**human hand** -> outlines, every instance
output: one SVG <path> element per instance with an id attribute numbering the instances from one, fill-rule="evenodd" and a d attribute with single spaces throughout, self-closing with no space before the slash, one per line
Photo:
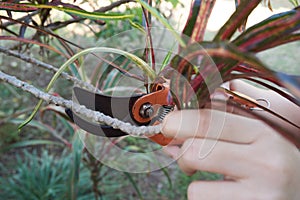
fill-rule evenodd
<path id="1" fill-rule="evenodd" d="M 190 175 L 199 170 L 223 174 L 229 179 L 222 181 L 211 182 L 201 181 L 194 182 L 189 186 L 188 193 L 188 199 L 206 199 L 210 200 L 217 199 L 271 199 L 269 200 L 283 199 L 296 200 L 300 199 L 300 193 L 299 189 L 300 183 L 300 154 L 297 148 L 263 123 L 259 121 L 231 114 L 228 114 L 224 123 L 224 127 L 219 136 L 213 132 L 207 131 L 208 126 L 206 119 L 213 113 L 216 117 L 221 116 L 220 111 L 204 110 L 185 110 L 172 113 L 165 120 L 163 126 L 163 133 L 167 136 L 181 138 L 187 138 L 180 149 L 176 146 L 166 147 L 166 151 L 176 159 L 181 169 L 186 173 Z"/>
<path id="2" fill-rule="evenodd" d="M 222 181 L 209 182 L 205 181 L 197 181 L 190 184 L 188 191 L 188 197 L 190 200 L 195 199 L 266 199 L 274 200 L 279 199 L 300 199 L 300 192 L 298 189 L 300 185 L 300 154 L 298 149 L 291 143 L 277 133 L 271 128 L 260 121 L 233 114 L 217 111 L 205 109 L 201 110 L 189 110 L 177 111 L 170 114 L 164 119 L 162 132 L 166 136 L 185 140 L 182 146 L 171 146 L 164 148 L 172 157 L 176 159 L 181 169 L 186 173 L 190 175 L 199 170 L 224 174 L 226 178 Z"/>

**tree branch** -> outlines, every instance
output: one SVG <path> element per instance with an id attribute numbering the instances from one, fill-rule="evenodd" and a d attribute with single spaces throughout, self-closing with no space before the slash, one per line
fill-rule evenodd
<path id="1" fill-rule="evenodd" d="M 106 124 L 113 127 L 115 129 L 119 129 L 124 132 L 129 134 L 129 135 L 141 137 L 146 136 L 148 137 L 160 133 L 161 129 L 161 125 L 149 126 L 143 126 L 137 127 L 130 124 L 109 116 L 107 116 L 102 113 L 88 109 L 85 106 L 77 104 L 70 100 L 67 100 L 61 97 L 54 96 L 44 92 L 29 84 L 25 82 L 20 80 L 15 77 L 4 73 L 0 69 L 0 79 L 8 83 L 25 91 L 30 93 L 36 97 L 45 101 L 49 104 L 53 104 L 67 108 L 71 109 L 78 114 L 84 116 L 92 121 Z"/>
<path id="2" fill-rule="evenodd" d="M 36 59 L 25 55 L 20 53 L 15 52 L 0 46 L 0 52 L 4 53 L 4 54 L 18 58 L 24 61 L 35 65 L 38 67 L 40 67 L 48 70 L 54 73 L 58 71 L 58 68 L 55 67 L 51 65 L 40 61 Z M 78 86 L 83 87 L 87 89 L 92 91 L 99 92 L 100 94 L 100 90 L 92 85 L 86 82 L 80 80 L 72 76 L 65 72 L 62 72 L 62 77 L 63 77 L 67 80 L 71 81 L 78 85 Z"/>

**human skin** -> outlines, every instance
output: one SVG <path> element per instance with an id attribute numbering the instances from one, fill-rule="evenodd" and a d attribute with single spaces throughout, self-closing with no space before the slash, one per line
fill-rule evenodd
<path id="1" fill-rule="evenodd" d="M 251 118 L 230 113 L 225 113 L 220 111 L 205 109 L 200 110 L 185 110 L 173 112 L 167 116 L 163 122 L 163 127 L 162 132 L 165 136 L 175 138 L 184 141 L 182 145 L 175 145 L 166 147 L 165 151 L 177 161 L 179 166 L 187 175 L 191 175 L 198 171 L 208 171 L 223 174 L 226 179 L 215 181 L 196 181 L 191 183 L 188 188 L 188 200 L 198 199 L 213 200 L 218 199 L 227 200 L 225 199 L 253 200 L 257 199 L 272 200 L 300 200 L 300 153 L 296 146 L 284 138 L 273 129 L 261 121 Z M 267 98 L 271 103 L 271 109 L 286 117 L 300 126 L 300 108 L 280 97 L 276 93 L 256 88 L 241 82 L 234 82 L 231 86 L 231 88 L 248 95 L 253 98 Z"/>

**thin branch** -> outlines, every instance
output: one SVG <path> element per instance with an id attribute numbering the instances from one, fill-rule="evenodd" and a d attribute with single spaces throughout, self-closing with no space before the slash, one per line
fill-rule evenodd
<path id="1" fill-rule="evenodd" d="M 15 20 L 22 21 L 23 21 L 27 18 L 31 18 L 36 15 L 39 14 L 40 10 L 35 10 L 37 11 L 34 11 L 30 13 L 29 14 L 24 16 L 17 19 Z M 4 27 L 9 27 L 7 26 L 15 25 L 16 23 L 12 21 L 8 21 L 10 22 L 6 22 L 1 25 Z"/>
<path id="2" fill-rule="evenodd" d="M 8 28 L 1 25 L 0 26 L 0 30 L 4 30 L 11 34 L 15 36 L 18 36 L 18 34 L 8 29 Z"/>
<path id="3" fill-rule="evenodd" d="M 124 132 L 129 134 L 129 135 L 141 137 L 145 136 L 149 137 L 161 132 L 161 125 L 149 126 L 143 126 L 137 127 L 130 124 L 109 116 L 104 115 L 103 113 L 88 109 L 84 106 L 73 102 L 74 101 L 64 99 L 64 98 L 51 95 L 40 90 L 32 85 L 20 80 L 13 76 L 3 73 L 0 69 L 0 79 L 8 83 L 25 91 L 30 93 L 36 97 L 45 101 L 49 104 L 53 104 L 67 108 L 72 109 L 72 111 L 82 116 L 84 116 L 88 119 L 95 122 L 104 123 L 111 126 L 115 129 L 119 129 Z"/>
<path id="4" fill-rule="evenodd" d="M 121 1 L 114 2 L 107 6 L 101 8 L 95 11 L 96 12 L 104 12 L 112 10 L 114 8 L 126 3 L 133 2 L 135 2 L 135 0 L 119 0 Z"/>
<path id="5" fill-rule="evenodd" d="M 48 70 L 54 73 L 58 71 L 58 68 L 55 67 L 51 65 L 40 61 L 34 58 L 27 56 L 23 54 L 12 51 L 6 48 L 0 46 L 0 52 L 4 53 L 4 54 L 18 58 L 24 61 L 35 65 L 38 67 L 40 67 Z M 100 94 L 100 90 L 96 88 L 92 85 L 86 82 L 80 80 L 72 76 L 65 72 L 64 72 L 60 75 L 66 79 L 73 82 L 78 85 L 78 86 L 83 87 L 91 91 L 99 92 Z"/>

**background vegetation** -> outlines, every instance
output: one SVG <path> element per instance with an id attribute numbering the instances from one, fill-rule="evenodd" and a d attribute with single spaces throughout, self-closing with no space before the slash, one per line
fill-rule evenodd
<path id="1" fill-rule="evenodd" d="M 37 102 L 35 98 L 23 91 L 1 81 L 0 88 L 0 161 L 0 196 L 4 199 L 32 200 L 37 199 L 144 199 L 185 199 L 187 185 L 192 178 L 186 176 L 178 169 L 177 165 L 172 165 L 167 169 L 145 174 L 130 174 L 118 171 L 107 167 L 95 159 L 83 148 L 81 141 L 76 135 L 74 129 L 67 120 L 51 110 L 51 106 L 43 108 L 43 114 L 39 114 L 31 123 L 19 132 L 17 127 L 33 109 Z M 83 48 L 91 47 L 98 42 L 127 30 L 133 29 L 132 25 L 126 20 L 109 20 L 105 21 L 81 20 L 64 13 L 53 10 L 48 14 L 46 9 L 35 14 L 30 24 L 38 23 L 41 30 L 51 30 L 51 33 L 59 35 L 68 41 L 72 41 Z M 0 42 L 2 47 L 33 57 L 46 63 L 50 63 L 57 67 L 63 64 L 66 58 L 58 52 L 69 53 L 57 39 L 34 29 L 15 22 L 2 19 Z M 12 74 L 23 80 L 27 80 L 40 88 L 45 88 L 52 76 L 50 71 L 39 68 L 32 64 L 17 58 L 1 54 L 0 59 L 2 71 Z M 140 7 L 134 7 L 130 4 L 124 4 L 120 7 L 116 7 L 112 11 L 135 15 L 133 22 L 142 24 L 142 13 Z M 73 83 L 60 78 L 52 90 L 65 97 L 70 97 Z M 86 8 L 103 9 L 103 5 L 98 5 L 99 1 L 76 1 L 76 5 Z M 18 12 L 0 11 L 1 16 L 19 19 L 28 15 Z M 194 178 L 208 178 L 211 176 L 204 173 L 198 173 Z M 177 1 L 171 1 L 167 4 L 170 9 L 179 5 Z M 80 49 L 72 45 L 71 49 L 74 53 Z M 166 3 L 157 1 L 157 8 Z M 21 42 L 14 38 L 23 38 L 28 40 Z M 107 5 L 115 5 L 109 0 Z M 50 47 L 58 50 L 55 52 L 51 51 Z M 44 48 L 41 43 L 48 45 Z M 11 23 L 8 27 L 5 23 Z"/>
<path id="2" fill-rule="evenodd" d="M 186 199 L 186 187 L 192 180 L 206 179 L 210 180 L 222 178 L 222 175 L 200 172 L 189 178 L 179 170 L 175 163 L 161 170 L 145 174 L 131 174 L 117 171 L 104 165 L 87 152 L 77 135 L 76 130 L 70 122 L 62 116 L 55 106 L 44 106 L 36 118 L 32 121 L 19 132 L 18 127 L 32 111 L 37 102 L 35 98 L 21 90 L 1 81 L 0 84 L 0 197 L 4 199 L 120 199 Z M 97 42 L 102 41 L 123 31 L 138 28 L 143 22 L 141 8 L 134 3 L 127 4 L 132 0 L 113 2 L 108 1 L 106 6 L 100 5 L 99 1 L 95 0 L 83 1 L 64 3 L 67 8 L 96 10 L 108 14 L 109 20 L 87 16 L 78 15 L 68 12 L 61 12 L 54 9 L 43 8 L 33 9 L 27 13 L 14 7 L 11 9 L 0 3 L 0 15 L 1 25 L 0 46 L 26 56 L 32 57 L 45 63 L 50 63 L 57 67 L 61 66 L 68 58 L 81 49 L 93 46 Z M 9 57 L 1 50 L 0 59 L 0 69 L 21 79 L 31 83 L 40 88 L 45 88 L 54 74 L 51 71 L 36 67 L 37 63 L 31 63 L 15 57 Z M 299 69 L 290 66 L 300 62 L 295 52 L 300 52 L 300 43 L 296 42 L 269 50 L 259 54 L 262 58 L 277 70 L 300 75 Z M 178 17 L 172 18 L 175 9 L 184 6 L 176 0 L 162 1 L 158 0 L 152 5 L 174 24 Z M 51 89 L 63 97 L 70 98 L 73 84 L 61 77 Z M 28 2 L 55 6 L 59 1 L 33 0 Z M 67 72 L 74 75 L 78 74 L 76 63 Z M 126 144 L 140 148 L 141 144 L 128 140 Z M 215 32 L 207 32 L 205 38 L 214 37 Z M 121 19 L 115 20 L 116 15 L 109 15 L 109 13 L 119 13 Z M 280 2 L 273 1 L 273 8 L 275 9 Z M 110 71 L 108 73 L 114 78 L 119 78 Z M 127 19 L 125 15 L 133 15 L 133 18 Z M 288 4 L 291 9 L 292 4 Z M 13 1 L 4 1 L 10 3 Z"/>

